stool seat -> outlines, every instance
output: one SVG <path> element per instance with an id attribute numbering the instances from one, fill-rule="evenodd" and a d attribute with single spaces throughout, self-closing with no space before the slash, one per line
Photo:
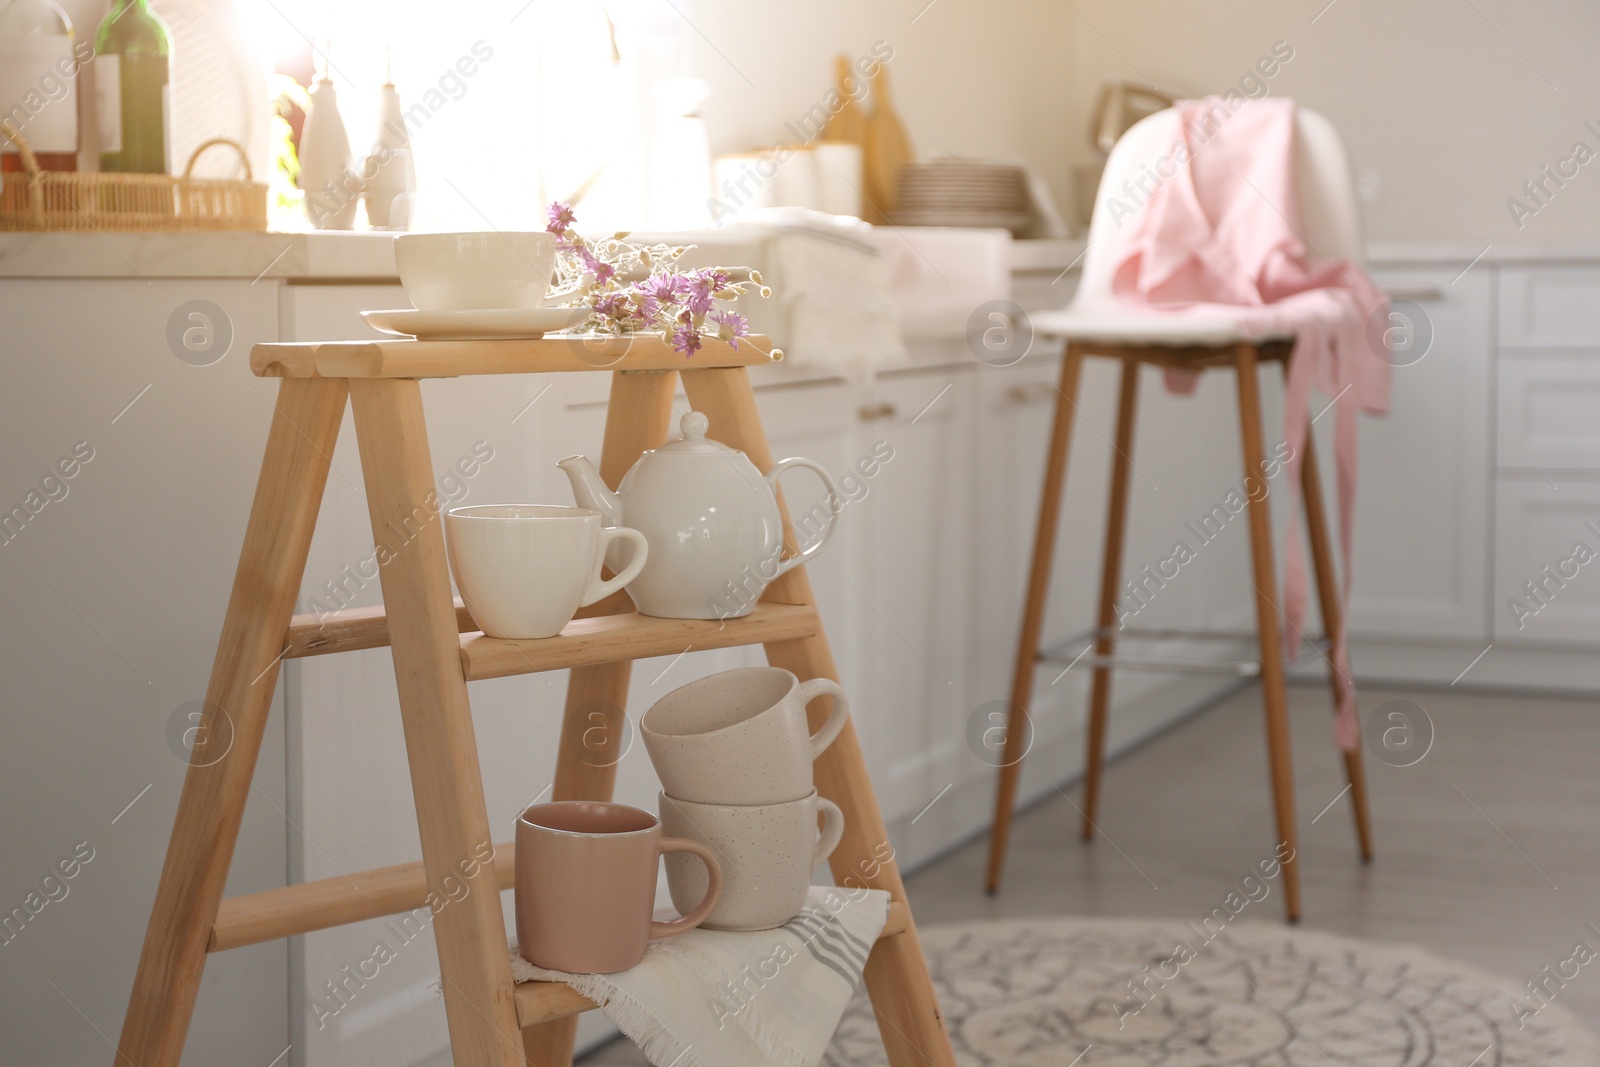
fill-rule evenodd
<path id="1" fill-rule="evenodd" d="M 1232 346 L 1242 342 L 1263 343 L 1292 340 L 1292 334 L 1250 337 L 1229 317 L 1220 315 L 1172 315 L 1143 313 L 1113 304 L 1079 301 L 1061 309 L 1030 313 L 1030 321 L 1037 336 L 1092 343 L 1168 347 Z"/>

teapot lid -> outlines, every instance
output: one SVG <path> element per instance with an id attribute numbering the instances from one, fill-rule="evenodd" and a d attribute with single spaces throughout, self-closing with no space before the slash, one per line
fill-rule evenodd
<path id="1" fill-rule="evenodd" d="M 739 455 L 738 450 L 706 437 L 710 422 L 706 415 L 697 411 L 690 411 L 682 416 L 680 422 L 681 438 L 668 441 L 655 450 L 659 453 L 677 455 Z"/>

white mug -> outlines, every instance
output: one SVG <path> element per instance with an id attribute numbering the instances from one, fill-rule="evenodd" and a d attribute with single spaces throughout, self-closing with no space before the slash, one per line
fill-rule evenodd
<path id="1" fill-rule="evenodd" d="M 573 291 L 549 292 L 555 275 L 557 237 L 547 232 L 411 233 L 396 236 L 394 246 L 398 273 L 412 303 L 418 310 L 430 312 L 537 308 L 558 303 Z"/>
<path id="2" fill-rule="evenodd" d="M 812 762 L 832 743 L 846 723 L 850 708 L 840 686 L 830 678 L 814 678 L 801 683 L 791 672 L 775 667 L 753 667 L 720 672 L 682 686 L 658 700 L 640 720 L 640 732 L 664 788 L 673 798 L 709 804 L 758 805 L 796 801 L 814 791 Z M 833 696 L 833 711 L 815 735 L 810 732 L 805 706 L 822 694 Z"/>
<path id="3" fill-rule="evenodd" d="M 641 532 L 625 527 L 604 528 L 599 512 L 574 507 L 550 505 L 480 505 L 452 509 L 446 513 L 448 552 L 457 587 L 475 623 L 491 638 L 526 639 L 556 636 L 580 608 L 595 602 L 628 584 L 641 570 L 649 549 Z M 603 580 L 601 571 L 606 549 L 616 538 L 632 541 L 635 549 L 628 565 L 613 579 Z"/>
<path id="4" fill-rule="evenodd" d="M 814 791 L 805 797 L 785 804 L 745 806 L 699 804 L 659 794 L 661 823 L 667 836 L 695 841 L 712 849 L 722 874 L 722 892 L 701 925 L 707 929 L 762 930 L 782 926 L 796 916 L 805 905 L 813 867 L 832 853 L 842 837 L 845 823 L 840 808 Z M 667 854 L 666 867 L 672 900 L 683 914 L 706 898 L 710 880 L 707 865 L 680 854 Z M 817 813 L 824 815 L 824 824 L 819 837 Z"/>

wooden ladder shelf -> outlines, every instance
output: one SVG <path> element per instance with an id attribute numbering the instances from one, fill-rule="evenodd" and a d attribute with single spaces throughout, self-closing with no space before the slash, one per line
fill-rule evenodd
<path id="1" fill-rule="evenodd" d="M 597 706 L 613 708 L 603 736 L 620 739 L 632 660 L 696 650 L 762 644 L 769 662 L 805 678 L 838 676 L 803 567 L 778 578 L 750 616 L 718 622 L 643 617 L 622 593 L 585 610 L 555 638 L 515 641 L 485 637 L 452 592 L 423 416 L 420 378 L 608 369 L 612 380 L 600 473 L 613 488 L 642 452 L 666 440 L 678 374 L 694 408 L 707 414 L 715 438 L 746 453 L 763 472 L 773 463 L 745 368 L 768 362 L 760 337 L 735 349 L 713 340 L 687 362 L 657 338 L 263 344 L 251 350 L 253 372 L 280 380 L 278 401 L 197 735 L 118 1047 L 119 1067 L 177 1067 L 208 953 L 416 909 L 452 880 L 461 884 L 434 918 L 447 1020 L 456 1067 L 549 1067 L 571 1061 L 577 1014 L 596 1006 L 561 983 L 513 983 L 499 893 L 513 884 L 513 845 L 495 844 L 493 863 L 477 863 L 492 840 L 468 699 L 468 681 L 548 670 L 571 670 L 553 791 L 554 799 L 610 799 L 616 760 L 581 757 Z M 223 892 L 282 659 L 391 647 L 422 846 L 422 861 L 226 899 Z M 844 810 L 847 830 L 830 863 L 839 883 L 887 890 L 892 899 L 888 924 L 868 960 L 864 977 L 893 1067 L 953 1067 L 954 1060 L 897 870 L 852 723 L 816 763 L 818 790 Z M 386 606 L 324 617 L 292 615 L 346 403 L 352 406 Z M 221 756 L 207 755 L 205 738 L 227 736 L 222 717 L 232 722 L 231 744 Z M 816 725 L 826 716 L 825 699 L 810 709 Z"/>

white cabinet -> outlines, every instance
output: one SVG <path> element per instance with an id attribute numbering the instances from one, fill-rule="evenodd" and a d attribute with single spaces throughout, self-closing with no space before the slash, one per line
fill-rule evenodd
<path id="1" fill-rule="evenodd" d="M 1490 321 L 1493 288 L 1490 271 L 1476 270 L 1457 278 L 1450 268 L 1388 268 L 1375 272 L 1380 285 L 1395 291 L 1393 329 L 1409 332 L 1415 346 L 1427 345 L 1425 356 L 1394 368 L 1390 414 L 1385 418 L 1360 418 L 1360 469 L 1355 523 L 1354 584 L 1349 624 L 1354 637 L 1452 637 L 1484 641 L 1490 530 L 1489 490 L 1495 432 L 1492 425 Z M 1337 472 L 1332 413 L 1316 425 L 1325 501 L 1332 522 L 1337 522 Z M 1412 361 L 1418 347 L 1398 358 Z"/>
<path id="2" fill-rule="evenodd" d="M 977 471 L 971 515 L 973 632 L 968 677 L 968 710 L 1008 699 L 1035 534 L 1047 447 L 1058 394 L 1059 358 L 1029 359 L 1014 368 L 986 368 L 975 372 L 977 437 L 973 453 Z M 1039 713 L 1037 727 L 1061 732 L 1060 717 Z M 1039 696 L 1054 710 L 1059 690 L 1042 689 Z M 1082 604 L 1072 615 L 1082 617 Z"/>
<path id="3" fill-rule="evenodd" d="M 1600 266 L 1570 264 L 1562 265 L 1504 267 L 1500 269 L 1501 290 L 1498 343 L 1505 350 L 1536 348 L 1600 348 Z"/>
<path id="4" fill-rule="evenodd" d="M 1495 642 L 1544 648 L 1591 646 L 1600 641 L 1600 565 L 1585 560 L 1600 549 L 1600 535 L 1591 526 L 1600 516 L 1600 434 L 1596 430 L 1600 392 L 1600 268 L 1577 265 L 1504 268 L 1501 273 L 1499 386 L 1494 577 L 1490 614 Z"/>
<path id="5" fill-rule="evenodd" d="M 1600 358 L 1591 353 L 1576 353 L 1502 356 L 1499 365 L 1498 424 L 1503 437 L 1499 443 L 1497 466 L 1503 471 L 1517 471 L 1540 480 L 1548 473 L 1572 470 L 1600 470 L 1600 382 Z"/>
<path id="6" fill-rule="evenodd" d="M 0 1059 L 21 1065 L 109 1063 L 106 1039 L 120 1029 L 187 765 L 182 735 L 205 693 L 270 420 L 272 391 L 247 371 L 248 346 L 278 335 L 274 288 L 233 280 L 0 280 L 0 455 L 0 509 L 9 521 L 0 548 L 0 598 L 10 619 L 0 649 L 6 735 L 0 751 L 5 817 L 0 824 L 0 911 L 9 919 L 30 893 L 55 896 L 18 930 L 8 925 L 0 968 Z M 184 1063 L 269 1063 L 287 1047 L 288 948 L 276 941 L 209 957 Z M 274 704 L 227 886 L 231 894 L 283 886 L 290 829 L 276 809 L 285 805 L 282 694 Z M 73 878 L 40 885 L 81 843 L 93 854 Z"/>
<path id="7" fill-rule="evenodd" d="M 843 596 L 859 620 L 860 652 L 869 667 L 855 693 L 861 708 L 858 720 L 879 800 L 887 819 L 915 814 L 952 780 L 958 759 L 970 759 L 962 743 L 966 717 L 972 548 L 969 539 L 973 487 L 971 375 L 962 370 L 899 375 L 882 379 L 862 401 L 858 454 L 850 464 L 878 460 L 878 474 L 866 483 L 865 496 L 841 516 L 860 527 L 860 567 Z"/>
<path id="8" fill-rule="evenodd" d="M 1590 475 L 1583 478 L 1562 477 L 1558 487 L 1539 479 L 1503 480 L 1498 488 L 1497 543 L 1492 623 L 1495 642 L 1525 642 L 1551 645 L 1600 643 L 1600 477 Z"/>

